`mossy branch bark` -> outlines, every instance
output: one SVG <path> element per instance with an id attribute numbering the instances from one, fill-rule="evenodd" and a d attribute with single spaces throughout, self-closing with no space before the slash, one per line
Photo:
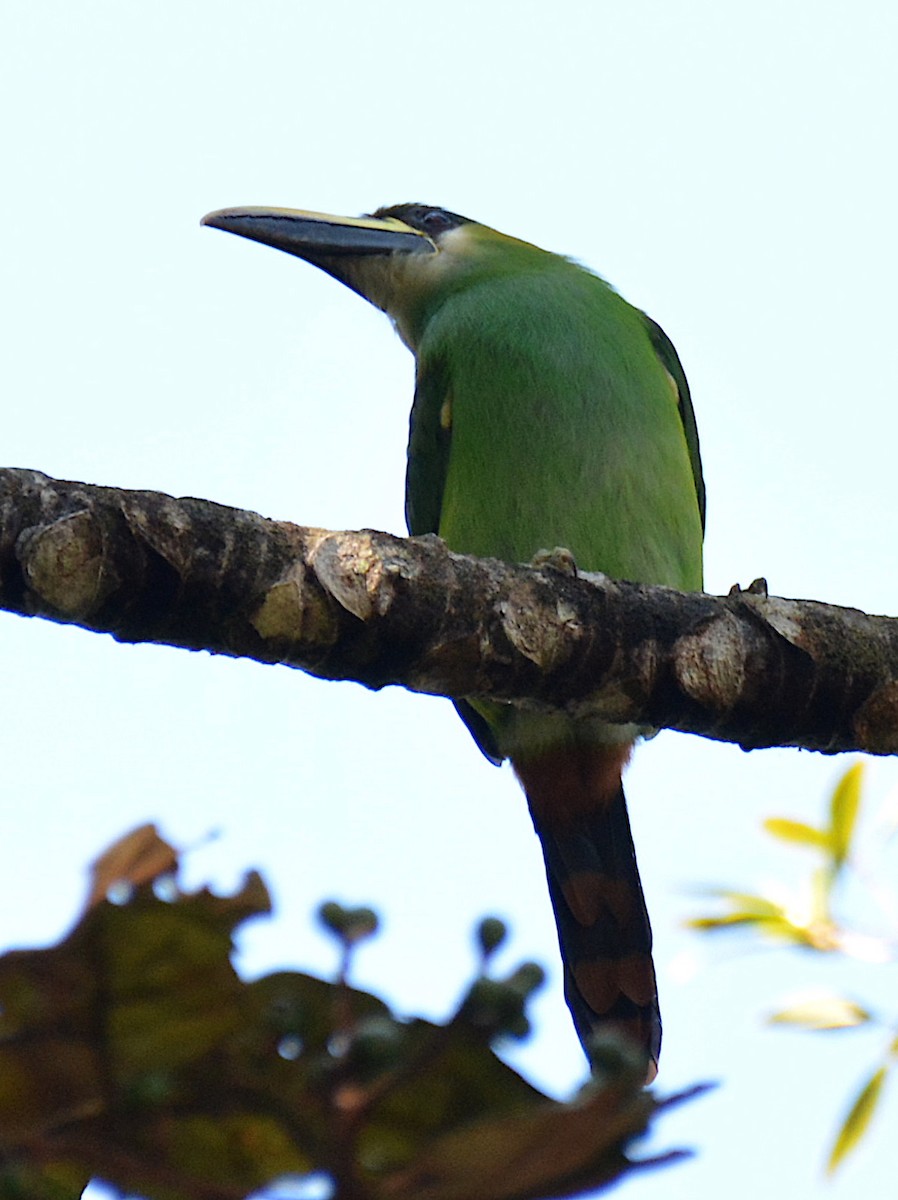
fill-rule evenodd
<path id="1" fill-rule="evenodd" d="M 129 642 L 153 642 L 293 666 L 327 679 L 350 679 L 376 689 L 392 683 L 425 693 L 486 697 L 684 731 L 754 747 L 797 746 L 829 752 L 898 753 L 898 621 L 816 602 L 781 599 L 750 591 L 717 597 L 567 573 L 551 565 L 536 569 L 451 554 L 436 537 L 404 539 L 375 531 L 333 532 L 277 521 L 203 500 L 58 481 L 32 470 L 0 470 L 0 607 L 15 613 L 71 623 Z"/>

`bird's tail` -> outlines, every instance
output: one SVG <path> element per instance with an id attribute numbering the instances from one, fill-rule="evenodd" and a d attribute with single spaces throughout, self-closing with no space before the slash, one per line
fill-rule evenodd
<path id="1" fill-rule="evenodd" d="M 566 746 L 523 763 L 513 763 L 524 787 L 544 857 L 564 970 L 565 995 L 580 1039 L 589 1055 L 589 1040 L 599 1030 L 618 1030 L 646 1056 L 647 1083 L 656 1075 L 661 1039 L 661 1023 L 653 961 L 651 928 L 638 871 L 621 778 L 630 747 Z"/>

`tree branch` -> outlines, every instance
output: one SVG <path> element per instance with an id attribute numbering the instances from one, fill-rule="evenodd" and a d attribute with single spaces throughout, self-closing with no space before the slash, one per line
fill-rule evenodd
<path id="1" fill-rule="evenodd" d="M 744 746 L 797 746 L 829 752 L 898 753 L 898 621 L 815 602 L 780 599 L 751 591 L 716 597 L 571 574 L 550 565 L 537 569 L 451 554 L 437 537 L 405 539 L 373 531 L 334 532 L 292 525 L 198 499 L 56 481 L 34 470 L 0 470 L 0 607 L 15 613 L 71 623 L 129 642 L 153 642 L 283 664 L 329 679 L 351 679 L 376 689 L 392 683 L 426 693 L 499 699 L 695 733 Z"/>

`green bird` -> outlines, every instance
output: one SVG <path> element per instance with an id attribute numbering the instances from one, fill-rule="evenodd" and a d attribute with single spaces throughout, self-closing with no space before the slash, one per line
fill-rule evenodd
<path id="1" fill-rule="evenodd" d="M 356 219 L 288 209 L 232 208 L 208 214 L 202 223 L 284 250 L 322 269 L 387 313 L 416 359 L 416 387 L 411 415 L 405 512 L 411 534 L 436 533 L 456 552 L 524 563 L 546 549 L 566 547 L 580 568 L 634 581 L 701 590 L 705 499 L 696 426 L 686 379 L 675 349 L 660 327 L 598 277 L 575 262 L 438 207 L 404 203 Z M 485 755 L 496 764 L 508 757 L 524 789 L 543 852 L 564 967 L 565 996 L 587 1055 L 596 1032 L 614 1028 L 631 1039 L 645 1059 L 648 1081 L 656 1074 L 661 1034 L 650 925 L 637 867 L 621 779 L 639 728 L 529 711 L 510 705 L 461 700 L 455 704 Z"/>

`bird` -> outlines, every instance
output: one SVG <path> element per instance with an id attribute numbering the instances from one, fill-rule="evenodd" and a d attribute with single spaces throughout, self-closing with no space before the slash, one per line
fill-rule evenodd
<path id="1" fill-rule="evenodd" d="M 406 202 L 354 218 L 286 208 L 242 207 L 217 210 L 201 223 L 279 249 L 318 267 L 386 313 L 417 362 L 406 474 L 406 520 L 411 535 L 437 534 L 453 552 L 528 564 L 546 553 L 579 569 L 642 583 L 701 591 L 705 496 L 697 430 L 689 389 L 677 352 L 661 327 L 596 274 L 575 261 L 437 206 Z M 510 704 L 459 697 L 455 706 L 485 756 L 496 764 L 508 758 L 524 790 L 543 855 L 563 967 L 565 997 L 579 1038 L 592 1065 L 609 1037 L 628 1042 L 650 1083 L 658 1072 L 661 1026 L 650 922 L 641 885 L 621 777 L 642 729 L 558 712 L 535 712 Z"/>

